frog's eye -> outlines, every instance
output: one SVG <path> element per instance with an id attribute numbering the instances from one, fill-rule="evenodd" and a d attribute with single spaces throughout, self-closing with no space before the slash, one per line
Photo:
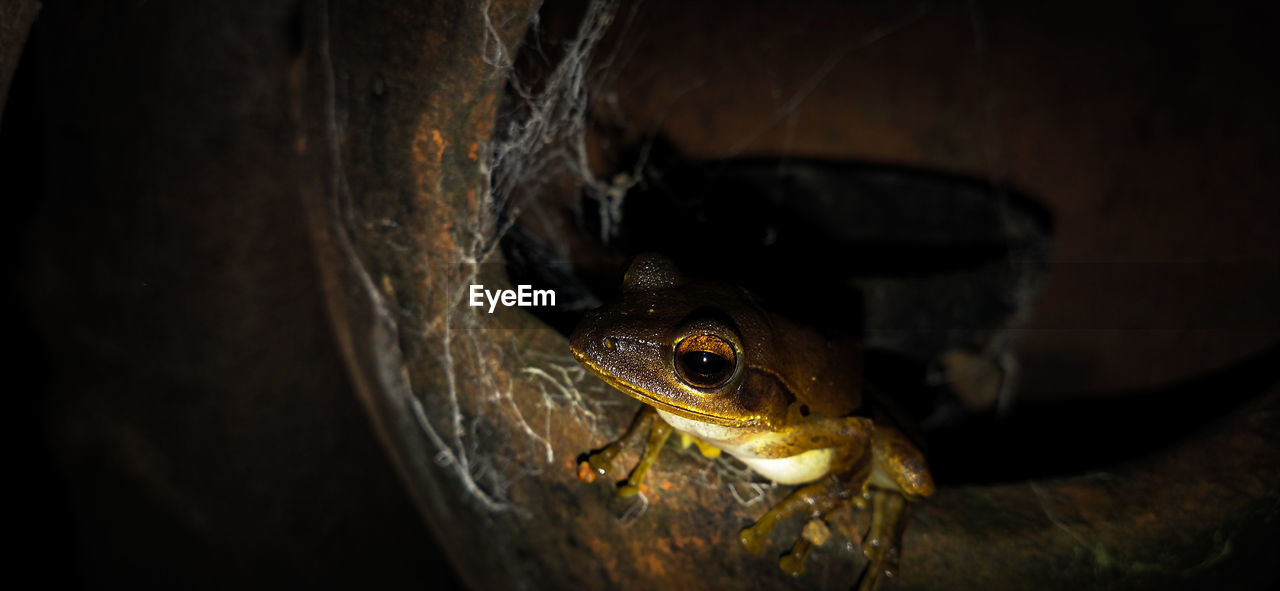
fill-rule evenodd
<path id="1" fill-rule="evenodd" d="M 700 388 L 714 388 L 724 384 L 733 375 L 736 365 L 736 355 L 732 346 L 728 341 L 713 335 L 694 335 L 683 339 L 677 343 L 675 350 L 675 367 L 681 379 L 692 386 Z"/>

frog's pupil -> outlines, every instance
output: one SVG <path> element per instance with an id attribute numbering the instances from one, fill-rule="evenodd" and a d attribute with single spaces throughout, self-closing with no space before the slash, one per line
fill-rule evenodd
<path id="1" fill-rule="evenodd" d="M 717 381 L 724 376 L 728 368 L 728 359 L 707 351 L 693 351 L 683 355 L 682 360 L 687 372 L 693 377 L 709 381 Z"/>

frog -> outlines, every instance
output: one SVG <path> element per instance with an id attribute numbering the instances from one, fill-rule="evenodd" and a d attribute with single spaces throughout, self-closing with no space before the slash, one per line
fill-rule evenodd
<path id="1" fill-rule="evenodd" d="M 738 534 L 743 547 L 759 555 L 777 525 L 799 515 L 805 520 L 801 534 L 778 562 L 784 572 L 799 577 L 810 551 L 830 538 L 829 519 L 850 507 L 870 511 L 869 525 L 860 547 L 868 563 L 858 581 L 858 590 L 869 591 L 898 573 L 901 545 L 911 505 L 933 495 L 935 487 L 922 450 L 908 422 L 885 401 L 886 395 L 864 387 L 861 346 L 856 339 L 832 339 L 765 309 L 746 289 L 732 284 L 686 277 L 668 257 L 653 253 L 637 255 L 626 268 L 617 299 L 585 315 L 568 339 L 572 355 L 581 365 L 610 386 L 644 403 L 620 438 L 580 458 L 578 477 L 589 482 L 610 474 L 618 454 L 644 440 L 640 459 L 617 487 L 618 496 L 636 495 L 668 438 L 677 433 L 685 447 L 695 443 L 704 456 L 731 455 L 768 480 L 798 487 Z"/>

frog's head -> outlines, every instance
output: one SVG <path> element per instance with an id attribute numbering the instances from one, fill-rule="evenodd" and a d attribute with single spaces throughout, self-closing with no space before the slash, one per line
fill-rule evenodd
<path id="1" fill-rule="evenodd" d="M 587 314 L 570 337 L 571 350 L 578 361 L 609 384 L 653 407 L 691 420 L 725 426 L 748 426 L 774 423 L 785 414 L 789 396 L 784 388 L 759 387 L 751 383 L 752 376 L 772 365 L 770 320 L 742 289 L 718 283 L 691 281 L 682 276 L 671 261 L 658 255 L 639 255 L 627 269 L 619 299 Z"/>

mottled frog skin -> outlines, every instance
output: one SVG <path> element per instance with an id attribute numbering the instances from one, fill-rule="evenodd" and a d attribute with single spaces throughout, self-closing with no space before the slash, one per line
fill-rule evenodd
<path id="1" fill-rule="evenodd" d="M 727 452 L 773 482 L 803 485 L 740 534 L 741 542 L 753 553 L 759 553 L 775 525 L 797 513 L 808 520 L 801 537 L 779 563 L 784 571 L 799 575 L 809 550 L 827 538 L 826 517 L 850 505 L 871 508 L 870 528 L 861 545 L 869 563 L 858 589 L 874 589 L 881 578 L 894 576 L 910 501 L 932 495 L 934 486 L 921 451 L 880 406 L 863 393 L 860 348 L 856 342 L 836 342 L 761 309 L 745 290 L 731 285 L 686 279 L 667 258 L 647 253 L 636 258 L 626 271 L 619 299 L 586 315 L 569 340 L 575 358 L 605 382 L 644 403 L 624 437 L 587 457 L 580 474 L 585 481 L 606 474 L 613 458 L 625 447 L 647 436 L 642 458 L 618 490 L 620 496 L 635 494 L 665 441 L 674 431 L 697 444 L 706 456 Z"/>

